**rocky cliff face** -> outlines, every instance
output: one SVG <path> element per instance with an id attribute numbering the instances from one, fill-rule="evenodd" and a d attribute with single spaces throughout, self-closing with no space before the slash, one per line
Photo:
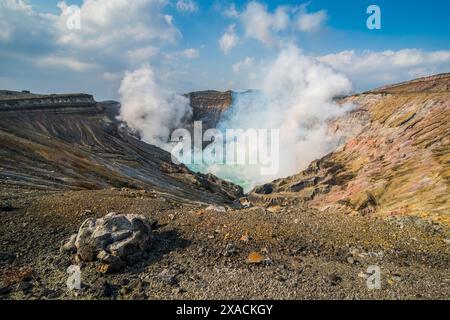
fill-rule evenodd
<path id="1" fill-rule="evenodd" d="M 222 92 L 210 90 L 208 91 L 203 91 L 193 92 L 186 95 L 190 98 L 190 103 L 193 110 L 193 119 L 196 121 L 203 121 L 203 129 L 215 128 L 218 123 L 220 119 L 221 114 L 227 110 L 231 106 L 232 102 L 232 92 L 230 91 Z"/>
<path id="2" fill-rule="evenodd" d="M 172 163 L 170 154 L 156 147 L 143 143 L 130 134 L 125 125 L 116 120 L 118 106 L 115 102 L 96 103 L 92 96 L 83 94 L 59 95 L 36 95 L 10 92 L 0 95 L 0 187 L 5 188 L 13 187 L 56 190 L 65 189 L 99 189 L 111 187 L 125 187 L 141 189 L 149 189 L 170 194 L 186 201 L 199 201 L 213 203 L 231 203 L 243 193 L 239 187 L 208 175 L 195 174 L 182 165 L 178 166 Z"/>
<path id="3" fill-rule="evenodd" d="M 340 102 L 352 102 L 360 107 L 342 118 L 334 120 L 330 125 L 332 129 L 341 134 L 343 145 L 335 151 L 321 159 L 315 161 L 304 171 L 296 175 L 255 188 L 250 196 L 253 202 L 274 205 L 290 201 L 299 202 L 324 210 L 351 212 L 363 214 L 400 215 L 424 216 L 441 222 L 450 223 L 450 188 L 450 74 L 443 74 L 385 87 L 362 94 L 343 98 Z"/>
<path id="4" fill-rule="evenodd" d="M 186 94 L 185 96 L 189 98 L 192 109 L 192 117 L 183 127 L 191 132 L 191 136 L 194 136 L 194 121 L 200 121 L 202 125 L 202 133 L 209 129 L 217 127 L 222 115 L 232 104 L 232 91 L 223 92 L 212 90 L 208 90 L 206 91 L 199 91 Z M 209 142 L 203 142 L 204 148 Z"/>

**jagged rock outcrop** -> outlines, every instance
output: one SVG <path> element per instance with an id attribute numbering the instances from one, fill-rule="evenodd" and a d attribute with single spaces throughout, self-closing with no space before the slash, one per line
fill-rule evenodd
<path id="1" fill-rule="evenodd" d="M 392 215 L 411 215 L 422 216 L 446 223 L 450 223 L 450 138 L 450 74 L 443 74 L 435 76 L 423 78 L 344 98 L 339 101 L 355 103 L 359 107 L 344 117 L 333 121 L 331 125 L 336 130 L 342 130 L 345 143 L 335 151 L 321 159 L 315 161 L 304 171 L 296 175 L 275 181 L 263 187 L 256 187 L 248 198 L 255 203 L 263 203 L 267 205 L 279 204 L 287 201 L 302 202 L 317 208 L 366 214 L 373 213 Z"/>
<path id="2" fill-rule="evenodd" d="M 183 201 L 199 201 L 209 203 L 232 203 L 242 195 L 242 188 L 206 175 L 193 173 L 183 165 L 177 165 L 172 162 L 170 154 L 157 147 L 145 143 L 136 138 L 126 125 L 116 119 L 119 105 L 114 102 L 96 103 L 92 96 L 83 94 L 57 95 L 36 95 L 13 92 L 5 95 L 4 90 L 0 97 L 0 183 L 0 187 L 18 186 L 24 188 L 35 188 L 51 190 L 63 190 L 100 189 L 114 187 L 125 187 L 139 189 L 149 189 L 173 195 Z"/>
<path id="3" fill-rule="evenodd" d="M 203 129 L 206 130 L 210 128 L 215 128 L 218 123 L 223 112 L 224 112 L 231 106 L 232 102 L 232 91 L 221 92 L 212 90 L 204 91 L 193 92 L 186 95 L 190 98 L 190 103 L 193 110 L 193 121 L 202 121 Z"/>
<path id="4" fill-rule="evenodd" d="M 125 215 L 112 212 L 99 219 L 91 218 L 84 221 L 80 227 L 78 233 L 73 235 L 62 247 L 62 251 L 75 252 L 79 260 L 87 262 L 97 261 L 101 262 L 100 271 L 103 273 L 113 273 L 122 270 L 126 264 L 131 265 L 142 260 L 150 246 L 152 235 L 152 230 L 150 222 L 143 216 L 133 214 Z"/>
<path id="5" fill-rule="evenodd" d="M 194 135 L 194 121 L 200 121 L 202 126 L 202 135 L 207 129 L 216 128 L 220 120 L 222 115 L 232 104 L 232 91 L 223 92 L 212 90 L 208 90 L 206 91 L 202 91 L 192 92 L 185 95 L 190 99 L 190 103 L 193 112 L 192 117 L 185 125 L 185 129 L 189 130 L 192 136 Z M 204 148 L 209 142 L 203 142 Z"/>
<path id="6" fill-rule="evenodd" d="M 25 97 L 21 96 L 14 96 L 8 99 L 0 100 L 0 111 L 3 116 L 7 117 L 8 113 L 15 114 L 22 112 L 35 113 L 43 111 L 59 113 L 65 113 L 83 111 L 91 109 L 96 107 L 96 102 L 92 95 L 84 94 L 63 94 L 43 95 L 29 96 L 28 93 Z"/>

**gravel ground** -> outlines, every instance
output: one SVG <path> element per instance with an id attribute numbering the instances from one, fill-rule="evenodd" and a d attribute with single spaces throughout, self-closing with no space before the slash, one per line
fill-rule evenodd
<path id="1" fill-rule="evenodd" d="M 390 219 L 319 212 L 303 207 L 278 207 L 270 210 L 258 207 L 223 212 L 200 205 L 179 203 L 165 195 L 147 191 L 117 190 L 52 192 L 44 191 L 7 189 L 0 192 L 0 201 L 10 203 L 15 210 L 0 212 L 0 299 L 450 299 L 449 246 L 450 233 L 447 227 L 415 218 L 399 217 Z M 77 231 L 81 223 L 89 216 L 102 216 L 112 211 L 122 213 L 138 213 L 158 222 L 155 240 L 145 260 L 119 274 L 107 275 L 99 273 L 97 263 L 81 264 L 82 287 L 78 292 L 67 289 L 67 268 L 75 262 L 74 255 L 59 253 L 61 242 Z M 381 289 L 369 290 L 366 284 L 368 266 L 379 266 L 381 271 Z M 251 252 L 258 252 L 263 260 L 259 263 L 249 263 L 248 257 Z"/>

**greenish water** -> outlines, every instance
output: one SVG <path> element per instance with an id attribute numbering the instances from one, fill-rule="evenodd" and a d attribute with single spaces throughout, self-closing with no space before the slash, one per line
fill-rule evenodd
<path id="1" fill-rule="evenodd" d="M 244 189 L 244 193 L 249 191 L 256 185 L 249 180 L 249 179 L 245 177 L 245 174 L 248 173 L 248 166 L 238 165 L 219 165 L 209 166 L 202 164 L 201 165 L 195 164 L 191 164 L 186 166 L 191 170 L 195 172 L 199 172 L 204 174 L 209 173 L 213 174 L 218 177 L 222 179 L 233 183 L 240 186 Z"/>

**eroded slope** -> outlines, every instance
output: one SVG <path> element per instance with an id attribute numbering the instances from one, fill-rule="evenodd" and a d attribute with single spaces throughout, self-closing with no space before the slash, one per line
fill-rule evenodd
<path id="1" fill-rule="evenodd" d="M 106 104 L 97 104 L 90 95 L 70 95 L 30 96 L 28 95 L 0 100 L 0 182 L 2 187 L 7 188 L 14 186 L 57 190 L 64 189 L 101 189 L 111 187 L 125 187 L 141 189 L 151 189 L 172 194 L 188 201 L 196 201 L 222 203 L 232 203 L 241 193 L 241 188 L 211 176 L 192 173 L 185 166 L 173 164 L 169 153 L 140 141 L 130 134 L 125 126 L 114 119 L 115 111 Z"/>
<path id="2" fill-rule="evenodd" d="M 345 98 L 340 102 L 354 102 L 359 108 L 347 116 L 334 122 L 335 129 L 346 131 L 348 141 L 336 151 L 314 162 L 304 171 L 296 175 L 256 188 L 250 197 L 255 202 L 277 205 L 287 201 L 304 202 L 312 207 L 349 212 L 423 216 L 438 221 L 450 223 L 450 198 L 449 194 L 450 176 L 450 74 L 443 74 L 400 84 Z M 352 125 L 356 128 L 352 136 Z"/>

